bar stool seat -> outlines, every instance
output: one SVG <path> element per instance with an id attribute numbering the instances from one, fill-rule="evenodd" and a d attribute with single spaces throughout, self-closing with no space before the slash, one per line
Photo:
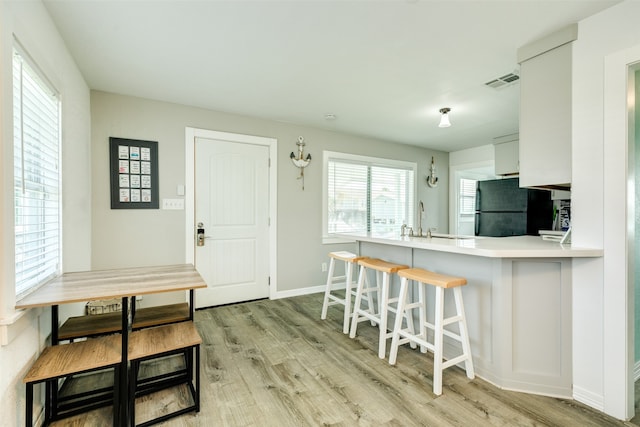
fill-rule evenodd
<path id="1" fill-rule="evenodd" d="M 356 335 L 358 323 L 364 321 L 369 320 L 379 325 L 379 345 L 378 354 L 379 358 L 384 359 L 386 354 L 386 340 L 392 336 L 387 327 L 388 312 L 401 313 L 398 317 L 402 325 L 403 316 L 407 319 L 408 328 L 413 331 L 413 322 L 411 318 L 402 315 L 402 311 L 397 310 L 390 304 L 398 302 L 398 298 L 389 298 L 390 279 L 392 274 L 410 268 L 407 265 L 397 264 L 378 259 L 370 258 L 359 260 L 360 270 L 350 332 L 350 337 L 354 338 Z M 367 296 L 372 299 L 372 293 L 378 293 L 378 313 L 373 313 L 364 310 L 361 306 L 363 296 Z M 377 278 L 375 286 L 364 286 L 366 281 L 367 269 L 376 270 Z"/>
<path id="2" fill-rule="evenodd" d="M 392 335 L 389 363 L 395 364 L 399 345 L 407 342 L 420 345 L 423 353 L 430 349 L 434 354 L 433 393 L 437 395 L 442 394 L 442 374 L 445 369 L 464 361 L 467 377 L 471 379 L 475 377 L 469 341 L 469 337 L 461 290 L 461 286 L 465 285 L 468 281 L 464 278 L 445 275 L 418 268 L 400 270 L 398 274 L 401 278 L 399 300 L 397 310 L 412 318 L 412 310 L 418 307 L 420 320 L 420 331 L 417 335 L 412 329 L 402 329 L 402 316 L 397 316 Z M 461 343 L 462 349 L 462 354 L 444 362 L 443 353 L 444 335 Z M 426 315 L 426 285 L 435 286 L 435 317 L 434 324 L 427 322 Z M 452 289 L 455 301 L 456 313 L 452 316 L 444 318 L 444 289 Z M 411 280 L 419 285 L 419 296 L 417 302 L 407 302 L 408 286 Z M 444 328 L 453 323 L 458 323 L 459 334 Z M 433 330 L 434 336 L 433 342 L 427 341 L 427 329 Z"/>
<path id="3" fill-rule="evenodd" d="M 321 320 L 325 320 L 327 316 L 328 307 L 337 304 L 344 306 L 343 333 L 348 334 L 349 330 L 352 308 L 351 298 L 355 295 L 355 290 L 353 290 L 353 266 L 366 257 L 357 255 L 347 251 L 329 252 L 330 261 L 321 316 Z M 345 262 L 345 276 L 334 276 L 336 260 Z M 338 295 L 332 293 L 337 285 L 341 285 L 344 284 L 345 288 L 344 298 Z M 367 302 L 371 313 L 373 313 L 373 303 L 367 297 Z"/>

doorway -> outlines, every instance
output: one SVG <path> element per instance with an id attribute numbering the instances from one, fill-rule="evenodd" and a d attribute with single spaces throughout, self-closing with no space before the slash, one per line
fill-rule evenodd
<path id="1" fill-rule="evenodd" d="M 470 164 L 454 165 L 450 165 L 450 174 L 452 185 L 450 185 L 449 220 L 449 233 L 457 235 L 466 235 L 473 236 L 475 233 L 475 198 L 477 181 L 492 179 L 496 178 L 494 171 L 494 164 L 492 160 L 485 162 L 478 162 Z"/>
<path id="2" fill-rule="evenodd" d="M 275 139 L 197 129 L 187 127 L 186 136 L 186 244 L 187 263 L 193 263 L 207 284 L 207 289 L 197 290 L 195 306 L 199 308 L 271 297 L 276 291 L 275 257 L 276 193 Z"/>

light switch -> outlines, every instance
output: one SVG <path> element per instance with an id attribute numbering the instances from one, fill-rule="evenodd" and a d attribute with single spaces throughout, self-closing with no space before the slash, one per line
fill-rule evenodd
<path id="1" fill-rule="evenodd" d="M 184 210 L 184 199 L 162 199 L 162 209 L 169 210 Z"/>

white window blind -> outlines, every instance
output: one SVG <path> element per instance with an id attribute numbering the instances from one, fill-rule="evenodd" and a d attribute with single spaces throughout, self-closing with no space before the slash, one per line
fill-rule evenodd
<path id="1" fill-rule="evenodd" d="M 364 232 L 371 231 L 381 234 L 399 234 L 401 224 L 413 225 L 413 219 L 415 187 L 415 164 L 406 162 L 389 161 L 361 156 L 344 155 L 340 153 L 325 153 L 326 172 L 326 214 L 325 235 L 344 232 Z"/>
<path id="2" fill-rule="evenodd" d="M 16 294 L 17 298 L 60 272 L 60 187 L 61 183 L 59 168 L 60 142 L 60 103 L 56 92 L 49 87 L 21 53 L 15 49 L 13 59 L 14 151 L 14 210 L 15 232 L 15 272 Z"/>
<path id="3" fill-rule="evenodd" d="M 473 215 L 475 212 L 475 205 L 476 187 L 477 181 L 472 179 L 461 178 L 459 181 L 459 192 L 460 202 L 459 209 L 460 215 Z"/>

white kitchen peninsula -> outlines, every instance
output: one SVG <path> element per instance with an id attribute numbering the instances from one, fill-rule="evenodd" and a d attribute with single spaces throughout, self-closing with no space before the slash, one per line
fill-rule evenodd
<path id="1" fill-rule="evenodd" d="M 579 248 L 543 240 L 535 235 L 497 238 L 483 237 L 458 238 L 442 235 L 430 238 L 422 237 L 380 236 L 370 233 L 340 235 L 356 241 L 359 254 L 422 268 L 441 273 L 466 277 L 469 285 L 462 287 L 476 374 L 502 388 L 533 393 L 570 398 L 572 394 L 572 353 L 571 274 L 573 258 L 602 257 L 602 249 Z M 445 354 L 459 354 L 459 349 L 445 348 Z M 447 301 L 447 310 L 452 309 L 453 301 Z M 433 312 L 428 310 L 428 317 L 433 320 Z"/>

